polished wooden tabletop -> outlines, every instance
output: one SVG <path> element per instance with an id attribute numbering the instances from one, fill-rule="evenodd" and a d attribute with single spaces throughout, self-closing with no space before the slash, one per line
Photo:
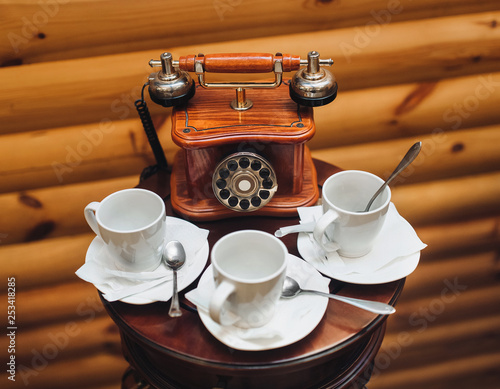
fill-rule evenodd
<path id="1" fill-rule="evenodd" d="M 207 365 L 222 365 L 246 367 L 288 365 L 303 363 L 338 352 L 365 333 L 381 325 L 386 317 L 374 314 L 334 300 L 330 300 L 323 319 L 317 327 L 305 338 L 293 344 L 273 350 L 251 352 L 234 350 L 223 344 L 210 334 L 195 311 L 185 310 L 181 318 L 170 318 L 167 313 L 170 302 L 160 302 L 144 305 L 133 305 L 121 302 L 110 303 L 103 300 L 109 313 L 123 332 L 158 350 L 179 359 Z M 281 218 L 248 216 L 209 222 L 197 222 L 197 226 L 210 230 L 209 241 L 210 248 L 220 238 L 230 232 L 242 229 L 258 229 L 272 233 L 281 226 L 298 224 L 298 217 Z M 374 285 L 357 285 L 331 280 L 330 289 L 340 295 L 389 303 L 394 305 L 404 285 L 404 279 L 397 281 Z M 160 172 L 141 182 L 139 186 L 156 192 L 165 199 L 167 206 L 167 214 L 175 216 L 169 204 L 169 173 Z M 319 185 L 328 177 L 340 169 L 315 159 Z M 293 234 L 282 238 L 292 255 L 299 256 L 296 243 L 297 236 Z M 197 280 L 189 288 L 196 287 Z M 188 303 L 180 294 L 183 302 Z"/>

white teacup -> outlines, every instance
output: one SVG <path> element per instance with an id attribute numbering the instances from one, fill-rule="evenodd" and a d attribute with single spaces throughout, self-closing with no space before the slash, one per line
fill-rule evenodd
<path id="1" fill-rule="evenodd" d="M 391 189 L 387 186 L 374 202 L 368 212 L 363 212 L 370 199 L 385 181 L 380 178 L 368 172 L 353 170 L 348 170 L 337 173 L 329 177 L 325 182 L 322 188 L 322 197 L 323 215 L 316 223 L 313 234 L 315 241 L 327 252 L 337 251 L 341 255 L 345 257 L 359 257 L 369 253 L 383 225 L 390 204 L 391 196 Z"/>
<path id="2" fill-rule="evenodd" d="M 270 321 L 274 314 L 276 305 L 280 297 L 286 270 L 286 264 L 287 248 L 281 241 L 272 235 L 265 232 L 254 230 L 243 230 L 228 234 L 216 242 L 212 250 L 211 259 L 216 287 L 215 291 L 211 298 L 209 310 L 210 316 L 214 321 L 222 325 L 233 324 L 241 328 L 250 328 L 261 327 Z"/>
<path id="3" fill-rule="evenodd" d="M 113 193 L 100 202 L 93 202 L 87 205 L 84 212 L 87 222 L 93 231 L 105 242 L 107 250 L 121 270 L 133 272 L 151 271 L 157 268 L 161 262 L 161 253 L 164 242 L 166 230 L 166 216 L 165 205 L 161 197 L 151 191 L 142 189 L 127 189 Z"/>

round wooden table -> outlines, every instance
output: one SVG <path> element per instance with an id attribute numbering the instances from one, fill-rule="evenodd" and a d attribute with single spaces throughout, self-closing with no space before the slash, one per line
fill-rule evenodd
<path id="1" fill-rule="evenodd" d="M 241 351 L 230 348 L 219 341 L 204 327 L 195 309 L 180 294 L 185 313 L 179 318 L 171 318 L 167 315 L 170 302 L 160 302 L 144 305 L 133 305 L 120 302 L 111 303 L 102 299 L 108 313 L 120 329 L 124 355 L 131 366 L 124 375 L 122 387 L 127 389 L 138 388 L 190 388 L 202 389 L 224 388 L 229 389 L 248 388 L 297 389 L 340 388 L 362 388 L 369 380 L 374 359 L 384 336 L 386 316 L 373 314 L 334 300 L 329 300 L 327 310 L 320 324 L 305 338 L 293 344 L 277 349 L 262 351 Z M 242 229 L 258 229 L 272 233 L 281 227 L 298 223 L 298 217 L 283 218 L 242 216 L 211 222 L 197 222 L 197 226 L 210 230 L 209 241 L 210 248 L 220 238 L 230 232 Z M 393 282 L 375 285 L 356 285 L 332 280 L 330 284 L 331 291 L 340 295 L 375 300 L 395 305 L 404 285 L 404 279 Z M 160 172 L 141 182 L 139 186 L 154 191 L 164 198 L 167 206 L 167 214 L 174 216 L 169 201 L 170 189 L 168 172 Z M 341 169 L 315 159 L 319 186 L 328 177 Z M 296 233 L 282 238 L 292 255 L 299 256 L 296 244 Z M 187 290 L 196 287 L 196 280 Z"/>

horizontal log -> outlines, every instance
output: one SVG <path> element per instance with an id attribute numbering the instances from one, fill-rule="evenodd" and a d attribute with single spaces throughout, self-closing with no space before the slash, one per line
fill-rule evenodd
<path id="1" fill-rule="evenodd" d="M 455 283 L 460 284 L 462 289 L 469 290 L 479 286 L 493 285 L 498 282 L 495 266 L 498 256 L 497 251 L 490 251 L 447 257 L 443 259 L 437 258 L 427 259 L 425 255 L 425 248 L 421 256 L 421 260 L 418 267 L 411 275 L 407 277 L 404 290 L 404 295 L 406 299 L 414 299 L 426 296 L 430 298 L 436 297 L 441 298 L 440 293 Z"/>
<path id="2" fill-rule="evenodd" d="M 25 330 L 47 324 L 65 321 L 84 321 L 89 322 L 93 320 L 97 317 L 105 315 L 105 311 L 97 292 L 96 288 L 91 284 L 83 281 L 74 276 L 73 282 L 48 286 L 26 291 L 20 290 L 16 291 L 16 321 L 19 327 Z M 6 301 L 6 294 L 2 294 L 2 298 Z"/>
<path id="3" fill-rule="evenodd" d="M 0 225 L 9 229 L 1 232 L 5 238 L 1 240 L 3 244 L 33 241 L 48 237 L 54 237 L 89 232 L 90 228 L 86 223 L 83 215 L 83 211 L 86 205 L 93 201 L 99 201 L 108 195 L 118 190 L 134 187 L 138 184 L 138 176 L 132 176 L 103 181 L 95 181 L 91 183 L 83 183 L 30 191 L 0 195 L 0 203 L 9 211 L 0 213 Z"/>
<path id="4" fill-rule="evenodd" d="M 4 135 L 0 144 L 0 154 L 6 159 L 0 166 L 0 192 L 34 189 L 41 187 L 111 178 L 134 174 L 139 175 L 143 168 L 156 163 L 139 119 L 132 119 L 113 123 L 113 132 L 100 131 L 98 123 L 43 131 Z M 350 146 L 313 149 L 313 156 L 346 169 L 356 169 L 369 171 L 382 177 L 387 177 L 412 143 L 418 140 L 422 141 L 423 148 L 417 160 L 399 176 L 392 184 L 426 181 L 500 170 L 500 156 L 496 147 L 500 142 L 500 124 L 457 131 L 448 131 L 437 134 L 426 134 L 416 137 L 357 144 Z M 165 150 L 168 161 L 173 161 L 175 152 L 179 149 L 171 140 L 170 121 L 165 120 L 156 126 L 160 141 Z M 324 129 L 318 129 L 318 136 L 323 137 Z M 318 146 L 314 138 L 310 146 Z"/>
<path id="5" fill-rule="evenodd" d="M 16 244 L 0 246 L 0 278 L 5 279 L 12 277 L 16 277 L 16 287 L 18 291 L 25 291 L 29 289 L 55 285 L 76 280 L 75 271 L 84 263 L 85 255 L 89 245 L 96 235 L 92 232 L 86 234 L 67 236 L 28 243 Z M 7 283 L 0 285 L 0 293 L 7 292 Z"/>
<path id="6" fill-rule="evenodd" d="M 53 359 L 54 362 L 72 358 L 81 358 L 85 356 L 89 357 L 103 352 L 118 356 L 122 356 L 119 330 L 110 317 L 106 315 L 90 320 L 70 320 L 50 325 L 38 326 L 32 329 L 23 330 L 22 334 L 19 335 L 21 340 L 16 345 L 16 363 L 28 366 L 37 355 L 43 355 L 52 352 L 57 348 L 57 357 Z M 0 340 L 0 345 L 4 350 L 8 349 L 9 338 L 3 336 Z"/>
<path id="7" fill-rule="evenodd" d="M 424 351 L 426 347 L 430 347 L 434 344 L 445 343 L 451 343 L 458 339 L 476 339 L 484 336 L 489 337 L 500 332 L 500 312 L 493 312 L 480 317 L 463 318 L 465 320 L 457 320 L 456 323 L 449 325 L 440 325 L 438 324 L 430 326 L 424 331 L 417 332 L 415 328 L 412 335 L 417 335 L 410 344 L 405 345 L 408 349 L 413 348 Z M 390 345 L 399 342 L 401 337 L 399 331 L 393 331 L 389 326 L 384 339 L 381 350 L 389 350 Z"/>
<path id="8" fill-rule="evenodd" d="M 309 144 L 312 149 L 350 145 L 359 143 L 389 140 L 426 135 L 433 135 L 435 141 L 441 140 L 451 131 L 490 125 L 497 125 L 500 121 L 500 113 L 497 108 L 500 103 L 500 73 L 493 73 L 441 80 L 437 82 L 408 84 L 345 92 L 335 101 L 327 106 L 315 110 L 315 121 L 318 131 Z"/>
<path id="9" fill-rule="evenodd" d="M 408 298 L 404 290 L 396 306 L 397 314 L 391 316 L 388 320 L 388 332 L 409 331 L 416 331 L 420 333 L 435 325 L 452 325 L 457 322 L 487 316 L 498 313 L 500 287 L 498 283 L 470 288 L 460 282 L 460 279 L 449 279 L 448 283 L 444 284 L 441 290 L 433 295 L 414 298 Z"/>
<path id="10" fill-rule="evenodd" d="M 417 228 L 416 231 L 421 240 L 429 246 L 424 251 L 426 258 L 431 258 L 453 254 L 463 254 L 469 252 L 491 250 L 497 248 L 500 244 L 500 215 L 484 218 L 479 219 L 475 218 L 452 223 L 440 224 L 433 224 Z"/>
<path id="11" fill-rule="evenodd" d="M 273 52 L 278 50 L 303 55 L 315 48 L 325 57 L 333 57 L 336 62 L 333 69 L 340 86 L 339 97 L 333 106 L 341 106 L 341 102 L 348 100 L 346 91 L 355 88 L 366 88 L 399 83 L 435 81 L 444 77 L 500 71 L 495 55 L 499 48 L 498 29 L 493 28 L 500 12 L 485 13 L 413 22 L 385 24 L 361 46 L 356 48 L 360 32 L 359 27 L 349 29 L 208 44 L 170 48 L 163 45 L 162 51 L 171 50 L 175 58 L 190 53 L 240 52 L 265 51 Z M 146 65 L 150 58 L 159 58 L 160 49 L 115 55 L 35 64 L 0 69 L 3 80 L 0 98 L 1 133 L 33 130 L 110 120 L 114 121 L 135 117 L 131 103 L 140 96 L 140 89 L 151 69 Z M 420 86 L 411 85 L 380 95 L 380 91 L 356 96 L 349 102 L 359 118 L 388 126 L 393 131 L 395 127 L 403 127 L 407 136 L 412 134 L 411 129 L 417 124 L 412 117 L 396 125 L 404 113 L 413 108 L 434 89 L 442 90 L 431 83 Z M 443 112 L 455 103 L 463 104 L 463 98 L 475 93 L 458 85 L 456 89 L 449 91 L 445 100 L 433 109 L 440 119 Z M 333 110 L 329 107 L 316 110 L 339 120 L 336 125 L 326 126 L 343 134 L 344 118 L 341 110 Z M 383 116 L 389 114 L 378 105 L 392 103 L 388 120 Z M 346 43 L 355 48 L 354 53 L 348 56 L 343 48 Z M 152 111 L 157 113 L 167 111 L 153 104 Z M 426 127 L 427 131 L 443 124 L 432 124 Z M 363 127 L 369 133 L 373 130 L 372 126 Z M 353 128 L 357 127 L 357 120 L 352 120 Z M 421 31 L 427 31 L 423 41 Z M 492 123 L 487 117 L 482 122 Z M 472 80 L 474 89 L 478 81 Z M 464 40 L 469 49 L 464 50 Z M 364 115 L 359 115 L 360 106 Z M 487 90 L 481 96 L 486 96 Z"/>
<path id="12" fill-rule="evenodd" d="M 144 168 L 156 163 L 144 130 L 139 119 L 135 118 L 127 120 L 59 128 L 50 130 L 3 135 L 0 144 L 0 154 L 4 159 L 0 165 L 0 192 L 4 193 L 67 184 L 126 176 L 139 175 Z M 154 121 L 159 140 L 166 152 L 168 161 L 173 161 L 174 152 L 179 148 L 172 143 L 170 121 L 165 117 L 156 117 Z"/>
<path id="13" fill-rule="evenodd" d="M 500 124 L 457 131 L 448 131 L 437 133 L 425 133 L 417 137 L 402 138 L 380 142 L 361 143 L 349 146 L 313 149 L 312 153 L 313 157 L 330 163 L 347 170 L 365 170 L 384 178 L 389 176 L 412 144 L 417 141 L 422 141 L 422 148 L 418 158 L 392 182 L 391 186 L 410 183 L 435 180 L 500 170 L 500 154 L 496 145 L 500 143 Z M 315 138 L 310 142 L 310 146 L 321 146 Z M 321 130 L 318 137 L 322 138 L 326 136 L 325 131 Z"/>
<path id="14" fill-rule="evenodd" d="M 424 367 L 403 369 L 392 372 L 389 367 L 387 371 L 383 371 L 370 380 L 370 389 L 394 389 L 403 387 L 406 389 L 419 389 L 423 388 L 434 389 L 439 389 L 445 387 L 451 387 L 455 389 L 467 389 L 475 387 L 488 388 L 494 388 L 500 378 L 498 367 L 500 363 L 500 352 L 495 352 L 476 355 L 458 359 L 451 357 L 439 363 L 430 364 Z"/>
<path id="15" fill-rule="evenodd" d="M 201 0 L 192 0 L 187 3 L 169 4 L 168 8 L 159 0 L 151 0 L 146 8 L 137 3 L 94 0 L 90 2 L 41 3 L 31 2 L 23 4 L 11 0 L 2 2 L 0 8 L 1 22 L 0 35 L 0 64 L 5 65 L 57 60 L 63 58 L 84 57 L 155 48 L 223 41 L 229 36 L 233 39 L 242 39 L 248 36 L 259 37 L 280 34 L 301 33 L 313 30 L 354 26 L 366 26 L 367 33 L 375 31 L 373 26 L 408 20 L 498 10 L 498 4 L 492 0 L 478 2 L 471 0 L 452 1 L 441 0 L 431 3 L 406 0 L 391 4 L 381 0 L 376 0 L 368 4 L 362 0 L 352 1 L 347 5 L 334 2 L 293 2 L 282 0 L 270 3 L 262 1 L 246 2 L 240 1 L 207 3 Z M 197 9 L 196 18 L 192 17 L 191 9 Z"/>
<path id="16" fill-rule="evenodd" d="M 391 361 L 390 371 L 395 372 L 396 370 L 412 368 L 433 363 L 438 363 L 449 358 L 451 350 L 454 358 L 459 358 L 498 351 L 498 343 L 491 340 L 500 338 L 500 313 L 497 314 L 478 318 L 473 318 L 455 322 L 448 325 L 432 325 L 424 331 L 418 332 L 417 330 L 400 332 L 387 332 L 377 358 L 381 360 L 388 357 Z"/>
<path id="17" fill-rule="evenodd" d="M 122 376 L 128 365 L 122 356 L 100 353 L 90 357 L 86 357 L 75 359 L 58 360 L 53 361 L 50 357 L 46 358 L 42 355 L 27 366 L 23 365 L 17 366 L 16 381 L 20 382 L 19 387 L 28 387 L 31 389 L 66 389 L 69 387 L 76 389 L 111 387 L 119 388 L 119 384 Z M 3 382 L 8 382 L 8 373 L 1 373 L 0 378 Z"/>
<path id="18" fill-rule="evenodd" d="M 402 185 L 392 189 L 392 200 L 402 216 L 415 226 L 434 223 L 440 223 L 456 221 L 465 218 L 489 216 L 500 212 L 500 172 L 490 173 L 409 185 Z"/>

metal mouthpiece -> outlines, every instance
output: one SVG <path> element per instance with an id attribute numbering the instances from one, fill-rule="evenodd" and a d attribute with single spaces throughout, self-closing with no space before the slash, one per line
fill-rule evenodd
<path id="1" fill-rule="evenodd" d="M 171 53 L 165 52 L 160 57 L 160 63 L 157 61 L 150 61 L 151 66 L 161 65 L 162 70 L 149 76 L 149 93 L 152 100 L 156 103 L 165 107 L 178 106 L 185 103 L 194 96 L 195 90 L 195 86 L 193 81 L 188 72 L 175 68 Z"/>
<path id="2" fill-rule="evenodd" d="M 319 53 L 315 51 L 308 52 L 307 67 L 301 69 L 296 72 L 290 84 L 289 90 L 290 96 L 296 103 L 300 105 L 313 107 L 326 105 L 333 101 L 336 97 L 338 87 L 334 77 L 328 70 L 319 67 L 326 62 L 319 59 Z M 330 59 L 328 62 L 332 63 Z"/>

